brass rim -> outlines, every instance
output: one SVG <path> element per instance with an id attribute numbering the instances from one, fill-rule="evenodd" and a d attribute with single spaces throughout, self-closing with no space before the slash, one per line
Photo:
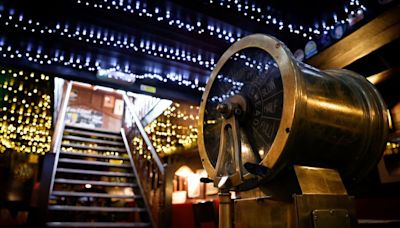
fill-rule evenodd
<path id="1" fill-rule="evenodd" d="M 202 97 L 200 106 L 198 126 L 198 138 L 199 152 L 203 165 L 211 179 L 215 178 L 216 172 L 207 154 L 203 134 L 203 127 L 205 108 L 209 94 L 211 88 L 217 75 L 221 69 L 230 58 L 233 55 L 243 49 L 250 48 L 258 48 L 270 54 L 277 64 L 281 75 L 283 87 L 283 105 L 282 116 L 277 133 L 270 149 L 260 164 L 272 169 L 279 159 L 283 151 L 291 131 L 291 127 L 294 120 L 296 105 L 296 96 L 298 88 L 296 85 L 299 72 L 293 57 L 291 53 L 282 42 L 273 37 L 262 34 L 254 34 L 243 38 L 239 41 L 235 43 L 229 48 L 227 50 L 218 61 L 215 68 L 211 74 Z"/>

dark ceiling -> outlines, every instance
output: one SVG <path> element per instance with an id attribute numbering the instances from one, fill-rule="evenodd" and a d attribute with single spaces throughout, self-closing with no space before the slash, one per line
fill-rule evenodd
<path id="1" fill-rule="evenodd" d="M 33 1 L 12 0 L 0 1 L 0 60 L 5 64 L 38 70 L 59 77 L 138 92 L 149 93 L 156 91 L 153 95 L 166 98 L 198 102 L 210 73 L 218 59 L 231 44 L 244 36 L 255 33 L 264 33 L 273 35 L 284 42 L 293 52 L 299 49 L 303 50 L 307 42 L 311 40 L 315 41 L 319 52 L 346 36 L 394 5 L 394 1 L 384 0 L 365 1 L 359 0 L 320 1 L 316 0 L 307 1 L 283 0 L 262 1 L 240 0 L 184 0 L 162 1 L 124 0 L 40 0 Z M 379 62 L 392 61 L 378 56 L 390 55 L 393 59 L 393 50 L 389 47 L 353 64 L 350 68 L 366 75 L 382 70 L 377 66 L 364 67 L 364 61 L 374 61 L 373 58 L 381 58 Z M 117 80 L 99 76 L 109 75 L 111 71 Z M 306 59 L 317 53 L 305 53 Z M 398 42 L 394 46 L 398 49 Z M 132 84 L 129 80 L 136 80 Z"/>

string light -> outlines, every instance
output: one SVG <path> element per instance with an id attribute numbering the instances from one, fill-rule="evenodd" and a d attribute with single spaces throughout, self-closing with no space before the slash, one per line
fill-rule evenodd
<path id="1" fill-rule="evenodd" d="M 3 4 L 0 13 L 0 22 L 10 29 L 42 35 L 59 37 L 84 43 L 122 50 L 131 53 L 139 53 L 173 61 L 193 64 L 208 71 L 214 69 L 216 57 L 214 53 L 198 50 L 194 51 L 187 48 L 179 47 L 131 34 L 117 31 L 98 26 L 81 23 L 73 23 L 62 21 L 52 23 L 31 18 L 13 9 L 7 9 Z M 202 34 L 206 36 L 211 36 L 232 43 L 251 33 L 242 29 L 200 14 L 191 12 L 174 3 L 168 2 L 164 3 L 148 4 L 144 1 L 121 0 L 117 1 L 103 0 L 99 1 L 87 0 L 76 0 L 75 4 L 81 7 L 99 9 L 112 12 L 126 13 L 151 20 L 158 24 L 190 33 Z M 161 69 L 156 67 L 149 69 L 144 73 L 133 72 L 129 65 L 115 62 L 111 64 L 89 55 L 84 56 L 59 50 L 55 53 L 45 52 L 41 46 L 34 50 L 29 46 L 24 50 L 19 50 L 12 46 L 6 45 L 0 39 L 0 57 L 13 59 L 22 58 L 30 62 L 46 65 L 57 64 L 91 72 L 113 69 L 127 74 L 126 81 L 133 81 L 137 79 L 147 79 L 156 80 L 166 83 L 171 82 L 204 92 L 204 84 L 200 85 L 198 79 L 188 80 L 188 75 L 194 73 L 173 71 L 161 73 Z M 274 26 L 280 30 L 284 30 L 310 40 L 335 29 L 339 25 L 351 24 L 357 22 L 353 17 L 362 14 L 368 9 L 357 0 L 351 0 L 343 6 L 343 12 L 334 12 L 331 19 L 317 22 L 312 25 L 296 24 L 274 15 L 274 10 L 269 7 L 259 7 L 255 1 L 225 0 L 211 0 L 206 3 L 233 10 L 257 22 Z M 207 74 L 189 78 L 207 78 L 209 74 Z"/>
<path id="2" fill-rule="evenodd" d="M 41 47 L 40 46 L 36 47 L 32 44 L 28 44 L 25 48 L 19 49 L 15 48 L 10 44 L 6 43 L 5 39 L 0 37 L 0 51 L 1 55 L 0 57 L 13 59 L 16 58 L 23 59 L 29 62 L 44 65 L 49 65 L 56 64 L 71 67 L 80 70 L 84 70 L 95 73 L 100 71 L 109 70 L 118 70 L 131 76 L 133 82 L 137 79 L 152 79 L 165 83 L 171 82 L 188 87 L 192 89 L 196 89 L 200 91 L 204 91 L 205 87 L 199 84 L 198 80 L 187 80 L 189 73 L 180 73 L 173 71 L 164 73 L 164 74 L 150 72 L 141 74 L 132 73 L 129 67 L 122 67 L 116 63 L 114 67 L 104 69 L 104 66 L 109 65 L 109 61 L 103 61 L 100 59 L 93 59 L 89 53 L 84 56 L 79 55 L 63 50 L 58 50 L 48 51 Z M 149 68 L 150 71 L 158 71 L 157 68 Z"/>
<path id="3" fill-rule="evenodd" d="M 224 0 L 207 0 L 205 2 L 211 5 L 226 8 L 249 18 L 253 21 L 276 27 L 279 30 L 285 30 L 290 33 L 310 39 L 321 34 L 327 34 L 329 30 L 333 30 L 338 24 L 348 24 L 351 22 L 351 18 L 364 13 L 368 9 L 357 0 L 351 0 L 343 6 L 343 12 L 337 12 L 332 14 L 332 19 L 327 23 L 326 21 L 322 21 L 312 24 L 314 25 L 295 24 L 285 20 L 285 18 L 278 18 L 275 14 L 271 6 L 263 7 L 257 5 L 256 1 Z M 345 16 L 339 19 L 337 15 L 343 15 Z"/>
<path id="4" fill-rule="evenodd" d="M 86 7 L 88 7 L 110 11 L 118 11 L 127 13 L 152 20 L 157 23 L 161 23 L 170 27 L 176 28 L 184 31 L 199 34 L 207 34 L 217 38 L 226 42 L 232 43 L 238 40 L 242 37 L 249 34 L 241 29 L 219 21 L 210 19 L 202 15 L 192 13 L 184 10 L 180 7 L 170 2 L 157 5 L 151 5 L 141 1 L 120 0 L 118 4 L 114 4 L 114 1 L 104 0 L 100 1 L 80 0 L 76 0 L 76 4 Z"/>
<path id="5" fill-rule="evenodd" d="M 2 107 L 0 110 L 1 117 L 0 122 L 0 152 L 4 152 L 7 150 L 11 150 L 19 152 L 43 154 L 50 151 L 51 138 L 50 133 L 52 122 L 51 106 L 52 102 L 49 94 L 50 90 L 50 77 L 44 74 L 32 73 L 10 69 L 0 68 L 0 107 Z"/>
<path id="6" fill-rule="evenodd" d="M 16 17 L 17 12 L 9 10 L 7 15 L 6 11 L 2 14 L 0 13 L 0 20 L 4 25 L 18 30 L 55 36 L 71 39 L 88 44 L 94 44 L 107 47 L 112 47 L 124 50 L 125 51 L 155 56 L 155 57 L 193 64 L 197 65 L 202 68 L 212 70 L 215 63 L 216 55 L 199 49 L 196 54 L 192 51 L 187 49 L 179 48 L 138 37 L 131 34 L 126 34 L 97 26 L 81 24 L 82 23 L 74 24 L 65 22 L 63 23 L 59 22 L 48 25 L 33 19 L 29 19 L 21 13 L 18 13 L 20 17 Z"/>
<path id="7" fill-rule="evenodd" d="M 165 110 L 163 114 L 146 126 L 145 130 L 152 142 L 155 149 L 160 156 L 164 156 L 192 149 L 197 147 L 197 129 L 198 113 L 199 107 L 186 104 L 181 104 L 175 102 Z M 142 138 L 135 136 L 132 141 L 135 151 L 140 155 L 144 155 L 149 158 L 151 155 L 144 145 L 145 144 Z"/>

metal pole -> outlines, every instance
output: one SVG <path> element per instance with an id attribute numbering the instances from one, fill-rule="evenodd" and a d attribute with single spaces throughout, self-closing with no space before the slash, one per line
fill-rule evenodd
<path id="1" fill-rule="evenodd" d="M 151 153 L 154 161 L 155 161 L 161 173 L 164 174 L 164 167 L 161 161 L 158 156 L 158 155 L 142 125 L 134 110 L 133 104 L 132 103 L 128 96 L 125 94 L 123 94 L 123 98 L 125 103 L 135 122 L 137 127 L 139 130 Z"/>
<path id="2" fill-rule="evenodd" d="M 135 164 L 132 153 L 130 149 L 127 137 L 123 128 L 121 128 L 121 135 L 124 143 L 125 149 L 126 149 L 129 156 L 130 164 L 131 162 L 132 169 L 136 178 L 140 178 L 139 177 L 136 165 Z M 159 224 L 155 224 L 154 218 L 148 201 L 149 201 L 148 195 L 145 194 L 144 189 L 140 180 L 137 180 L 136 183 L 138 184 L 140 192 L 144 200 L 143 201 L 145 205 L 147 211 L 150 218 L 150 220 L 153 226 L 158 227 Z"/>
<path id="3" fill-rule="evenodd" d="M 65 95 L 62 101 L 62 103 L 59 112 L 55 128 L 53 135 L 53 139 L 52 143 L 51 150 L 54 154 L 59 152 L 62 138 L 63 132 L 65 125 L 65 121 L 64 121 L 69 100 L 70 95 L 72 88 L 73 82 L 68 80 Z"/>
<path id="4" fill-rule="evenodd" d="M 52 172 L 50 187 L 50 194 L 48 195 L 51 195 L 53 191 L 54 181 L 55 176 L 58 163 L 59 156 L 61 143 L 64 129 L 65 125 L 65 116 L 72 88 L 73 83 L 72 81 L 68 81 L 66 92 L 62 102 L 54 132 L 51 150 L 55 155 L 54 164 Z"/>
<path id="5" fill-rule="evenodd" d="M 233 221 L 232 210 L 233 212 L 232 204 L 231 193 L 228 191 L 219 190 L 221 191 L 218 193 L 219 201 L 219 228 L 232 228 L 233 226 L 232 219 Z"/>

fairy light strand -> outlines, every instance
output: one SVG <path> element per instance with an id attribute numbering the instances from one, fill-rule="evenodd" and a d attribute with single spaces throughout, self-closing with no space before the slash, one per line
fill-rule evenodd
<path id="1" fill-rule="evenodd" d="M 41 47 L 34 47 L 30 45 L 26 48 L 16 48 L 11 45 L 6 43 L 4 38 L 0 38 L 0 57 L 12 59 L 22 59 L 32 63 L 36 63 L 42 65 L 49 65 L 56 64 L 73 68 L 79 70 L 84 70 L 95 73 L 99 71 L 104 70 L 106 65 L 110 63 L 103 63 L 101 60 L 90 57 L 90 54 L 83 56 L 72 53 L 62 50 L 48 51 Z M 117 64 L 113 67 L 105 69 L 109 70 L 117 70 L 125 73 L 131 76 L 133 81 L 137 79 L 145 79 L 156 80 L 165 83 L 175 83 L 178 85 L 182 85 L 200 91 L 204 91 L 205 87 L 198 82 L 198 80 L 188 80 L 185 74 L 172 71 L 170 72 L 164 72 L 164 74 L 151 72 L 140 74 L 133 73 L 129 67 L 122 67 Z"/>
<path id="2" fill-rule="evenodd" d="M 334 29 L 339 24 L 349 24 L 352 17 L 362 14 L 368 10 L 359 0 L 351 0 L 343 6 L 342 12 L 336 12 L 332 14 L 329 22 L 322 20 L 311 25 L 301 24 L 296 24 L 285 20 L 285 18 L 280 18 L 273 13 L 271 7 L 262 7 L 257 4 L 256 1 L 226 0 L 207 0 L 206 3 L 210 5 L 225 8 L 228 10 L 234 11 L 239 14 L 257 23 L 260 23 L 274 27 L 278 30 L 284 30 L 293 34 L 310 40 L 314 37 L 324 33 L 325 34 Z M 338 19 L 338 15 L 346 15 L 343 17 Z"/>
<path id="3" fill-rule="evenodd" d="M 174 102 L 171 106 L 166 109 L 161 115 L 145 127 L 145 130 L 149 136 L 157 153 L 161 156 L 165 156 L 191 149 L 197 146 L 197 129 L 198 113 L 199 107 L 191 105 Z M 135 152 L 143 156 L 146 156 L 150 158 L 150 154 L 146 148 L 143 139 L 140 137 L 134 137 L 132 141 Z"/>
<path id="4" fill-rule="evenodd" d="M 46 75 L 32 72 L 30 73 L 20 70 L 7 69 L 0 67 L 0 121 L 0 152 L 4 152 L 10 150 L 18 152 L 42 154 L 50 151 L 51 137 L 50 133 L 52 123 L 50 87 L 50 77 Z"/>
<path id="5" fill-rule="evenodd" d="M 172 5 L 166 3 L 162 5 L 150 6 L 143 1 L 120 0 L 118 1 L 103 0 L 99 1 L 76 0 L 76 4 L 87 7 L 106 10 L 112 12 L 123 12 L 146 18 L 154 21 L 154 22 L 168 26 L 172 28 L 176 28 L 187 32 L 199 34 L 206 34 L 229 43 L 233 43 L 249 33 L 223 22 L 215 20 L 213 21 L 208 21 L 203 15 L 193 15 L 192 13 L 181 10 L 177 7 L 172 7 Z M 207 23 L 203 22 L 207 20 Z"/>
<path id="6" fill-rule="evenodd" d="M 205 52 L 198 50 L 196 54 L 192 50 L 175 47 L 154 41 L 145 39 L 129 34 L 119 32 L 97 26 L 81 24 L 74 24 L 66 22 L 57 22 L 50 25 L 44 23 L 40 21 L 28 18 L 21 13 L 17 13 L 15 10 L 11 9 L 7 12 L 0 13 L 0 21 L 6 26 L 16 30 L 25 31 L 32 33 L 42 34 L 48 36 L 56 36 L 81 42 L 87 44 L 104 46 L 105 47 L 111 47 L 130 52 L 137 53 L 141 53 L 161 58 L 186 63 L 190 63 L 209 70 L 212 70 L 215 64 L 215 54 L 211 53 L 201 54 Z"/>

